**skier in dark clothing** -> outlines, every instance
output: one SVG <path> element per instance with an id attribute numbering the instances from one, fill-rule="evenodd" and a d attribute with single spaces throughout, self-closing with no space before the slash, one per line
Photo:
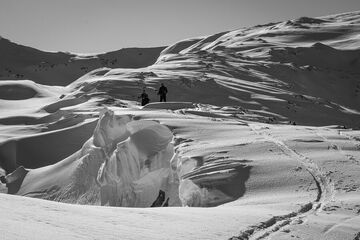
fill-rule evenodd
<path id="1" fill-rule="evenodd" d="M 166 87 L 165 87 L 163 83 L 162 83 L 160 88 L 159 89 L 158 93 L 156 94 L 159 95 L 160 95 L 160 102 L 164 101 L 165 103 L 166 101 L 166 95 L 168 91 Z"/>
<path id="2" fill-rule="evenodd" d="M 141 98 L 141 105 L 144 106 L 149 103 L 150 100 L 147 93 L 146 94 L 145 89 L 143 89 L 143 93 L 137 98 Z"/>
<path id="3" fill-rule="evenodd" d="M 8 183 L 7 182 L 6 177 L 4 176 L 0 176 L 0 182 L 4 184 Z"/>
<path id="4" fill-rule="evenodd" d="M 161 207 L 165 200 L 165 192 L 161 190 L 159 190 L 159 193 L 157 199 L 152 203 L 151 207 Z"/>

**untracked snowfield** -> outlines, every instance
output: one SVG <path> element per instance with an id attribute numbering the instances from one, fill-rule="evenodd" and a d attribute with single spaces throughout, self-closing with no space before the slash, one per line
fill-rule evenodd
<path id="1" fill-rule="evenodd" d="M 121 51 L 88 57 L 98 59 L 87 63 L 84 56 L 66 56 L 72 58 L 71 67 L 52 65 L 52 61 L 65 58 L 62 52 L 49 55 L 48 70 L 32 73 L 40 51 L 32 49 L 26 52 L 34 62 L 9 61 L 1 55 L 0 108 L 0 175 L 6 175 L 7 184 L 0 184 L 0 239 L 263 239 L 360 239 L 360 15 L 360 11 L 316 18 L 303 18 L 257 26 L 181 41 L 166 48 L 146 49 L 145 59 L 126 61 Z M 156 91 L 163 82 L 169 90 L 167 103 L 159 103 Z M 137 101 L 144 87 L 152 102 L 142 108 Z M 25 49 L 29 48 L 0 39 L 0 49 Z M 71 83 L 61 80 L 66 75 L 76 76 L 83 70 L 87 73 Z M 101 67 L 89 72 L 82 67 L 90 63 L 88 70 Z"/>

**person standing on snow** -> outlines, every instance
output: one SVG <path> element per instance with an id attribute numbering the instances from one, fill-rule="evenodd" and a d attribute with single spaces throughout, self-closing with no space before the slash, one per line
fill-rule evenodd
<path id="1" fill-rule="evenodd" d="M 163 83 L 161 83 L 161 86 L 158 91 L 157 95 L 160 95 L 160 102 L 164 101 L 165 103 L 166 101 L 166 95 L 168 92 L 167 88 L 165 87 Z"/>
<path id="2" fill-rule="evenodd" d="M 147 93 L 146 94 L 145 89 L 144 87 L 143 92 L 138 98 L 141 98 L 141 105 L 144 106 L 149 103 L 150 100 Z"/>

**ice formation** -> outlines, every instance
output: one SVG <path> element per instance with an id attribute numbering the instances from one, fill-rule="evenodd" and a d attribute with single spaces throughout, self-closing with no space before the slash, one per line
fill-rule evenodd
<path id="1" fill-rule="evenodd" d="M 155 121 L 145 120 L 133 120 L 131 115 L 115 115 L 111 110 L 105 109 L 101 114 L 93 135 L 82 147 L 79 151 L 56 164 L 30 170 L 17 194 L 67 202 L 86 204 L 97 204 L 115 206 L 138 207 L 151 207 L 161 194 L 163 199 L 160 205 L 180 205 L 178 195 L 178 181 L 174 178 L 175 174 L 170 165 L 175 156 L 172 132 L 165 126 Z M 154 205 L 159 206 L 159 202 Z"/>
<path id="2" fill-rule="evenodd" d="M 97 180 L 101 187 L 101 204 L 103 205 L 108 203 L 112 206 L 141 207 L 151 206 L 160 191 L 164 192 L 166 197 L 170 198 L 170 204 L 174 204 L 176 200 L 176 195 L 171 195 L 173 191 L 171 181 L 171 176 L 170 162 L 174 155 L 174 149 L 172 141 L 173 136 L 170 130 L 165 126 L 153 121 L 140 120 L 129 123 L 131 131 L 130 135 L 126 140 L 119 142 L 110 157 L 103 162 L 98 173 Z"/>

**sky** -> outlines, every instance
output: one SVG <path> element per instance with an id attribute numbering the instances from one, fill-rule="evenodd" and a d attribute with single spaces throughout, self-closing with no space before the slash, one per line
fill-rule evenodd
<path id="1" fill-rule="evenodd" d="M 116 50 L 126 47 L 143 47 L 166 46 L 181 40 L 193 37 L 208 35 L 254 25 L 287 20 L 305 16 L 313 17 L 345 12 L 360 10 L 360 0 L 207 0 L 0 0 L 0 36 L 17 43 L 48 51 L 67 51 L 77 53 L 97 53 Z"/>

